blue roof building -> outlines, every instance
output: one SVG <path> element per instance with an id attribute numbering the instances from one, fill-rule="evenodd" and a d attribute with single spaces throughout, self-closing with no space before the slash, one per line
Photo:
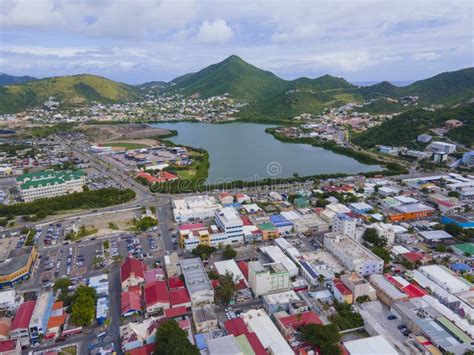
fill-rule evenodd
<path id="1" fill-rule="evenodd" d="M 460 272 L 470 272 L 472 269 L 472 267 L 464 263 L 454 263 L 450 265 L 450 267 L 453 271 Z"/>
<path id="2" fill-rule="evenodd" d="M 275 227 L 280 231 L 280 233 L 290 232 L 291 231 L 293 227 L 293 223 L 281 215 L 279 213 L 278 215 L 274 215 L 270 216 L 270 220 Z"/>

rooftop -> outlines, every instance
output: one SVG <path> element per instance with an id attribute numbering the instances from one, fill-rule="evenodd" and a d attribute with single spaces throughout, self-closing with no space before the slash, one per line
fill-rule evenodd
<path id="1" fill-rule="evenodd" d="M 13 249 L 10 253 L 7 259 L 3 260 L 0 264 L 0 277 L 9 275 L 26 266 L 30 257 L 30 255 L 34 247 L 30 246 L 25 248 L 17 249 Z"/>
<path id="2" fill-rule="evenodd" d="M 191 259 L 182 259 L 180 260 L 182 272 L 184 276 L 187 289 L 191 295 L 196 292 L 203 291 L 207 290 L 212 291 L 212 287 L 210 282 L 206 271 L 200 259 L 198 258 Z"/>
<path id="3" fill-rule="evenodd" d="M 397 206 L 394 206 L 393 209 L 401 213 L 413 213 L 431 211 L 435 212 L 435 209 L 431 207 L 421 203 L 412 203 L 414 204 L 409 204 Z"/>

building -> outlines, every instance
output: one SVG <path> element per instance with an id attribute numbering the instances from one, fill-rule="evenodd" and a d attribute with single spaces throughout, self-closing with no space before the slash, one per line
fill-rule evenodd
<path id="1" fill-rule="evenodd" d="M 215 211 L 215 221 L 217 225 L 225 234 L 228 240 L 226 244 L 230 244 L 243 243 L 243 222 L 235 209 L 231 207 L 226 207 Z"/>
<path id="2" fill-rule="evenodd" d="M 250 310 L 247 312 L 242 314 L 242 318 L 250 331 L 254 332 L 267 352 L 274 355 L 289 355 L 294 353 L 283 336 L 267 314 L 262 310 Z"/>
<path id="3" fill-rule="evenodd" d="M 197 247 L 200 244 L 214 247 L 218 247 L 221 245 L 233 245 L 243 243 L 244 232 L 243 231 L 243 225 L 239 227 L 234 228 L 228 225 L 227 228 L 227 232 L 224 232 L 215 225 L 211 225 L 210 227 L 206 227 L 203 223 L 194 223 L 192 224 L 187 224 L 179 226 L 179 245 L 186 250 L 190 251 Z M 228 209 L 235 211 L 231 208 Z"/>
<path id="4" fill-rule="evenodd" d="M 397 206 L 393 207 L 394 212 L 389 215 L 390 220 L 395 222 L 399 221 L 403 221 L 424 218 L 432 216 L 435 212 L 435 209 L 421 203 L 412 203 L 414 204 L 409 204 Z"/>
<path id="5" fill-rule="evenodd" d="M 393 226 L 393 225 L 381 222 L 377 223 L 375 223 L 370 226 L 375 229 L 379 237 L 385 239 L 387 242 L 387 244 L 393 244 L 395 241 L 395 230 Z"/>
<path id="6" fill-rule="evenodd" d="M 201 307 L 193 307 L 192 312 L 193 316 L 193 320 L 195 327 L 197 333 L 207 332 L 218 328 L 218 320 L 216 314 L 214 310 L 213 305 L 205 305 Z"/>
<path id="7" fill-rule="evenodd" d="M 417 140 L 418 142 L 423 143 L 428 143 L 432 140 L 432 136 L 427 134 L 420 134 L 422 135 L 418 135 Z"/>
<path id="8" fill-rule="evenodd" d="M 208 343 L 208 351 L 209 355 L 219 355 L 223 354 L 230 355 L 243 355 L 243 353 L 237 342 L 236 338 L 232 335 L 228 335 L 226 336 L 220 337 L 208 340 L 207 345 Z"/>
<path id="9" fill-rule="evenodd" d="M 369 278 L 371 284 L 376 291 L 377 298 L 382 302 L 389 306 L 397 301 L 409 300 L 409 296 L 405 293 L 401 291 L 390 282 L 383 275 L 373 274 Z"/>
<path id="10" fill-rule="evenodd" d="M 451 239 L 454 237 L 453 236 L 446 232 L 442 230 L 433 230 L 431 231 L 422 231 L 419 233 L 421 237 L 426 241 L 424 242 L 434 242 L 446 239 Z"/>
<path id="11" fill-rule="evenodd" d="M 96 276 L 90 277 L 88 282 L 88 286 L 94 288 L 96 292 L 98 297 L 108 296 L 109 292 L 109 285 L 108 274 L 102 274 Z"/>
<path id="12" fill-rule="evenodd" d="M 154 315 L 166 309 L 170 308 L 170 298 L 168 289 L 166 281 L 155 281 L 145 285 L 144 290 L 144 296 L 146 311 L 146 315 Z"/>
<path id="13" fill-rule="evenodd" d="M 19 295 L 17 295 L 16 291 L 14 289 L 10 289 L 2 292 L 0 292 L 0 311 L 12 312 L 16 312 L 16 311 L 23 302 L 24 301 L 23 296 Z"/>
<path id="14" fill-rule="evenodd" d="M 371 337 L 353 340 L 344 342 L 343 344 L 349 355 L 360 355 L 373 354 L 394 355 L 398 355 L 399 353 L 387 340 L 383 335 L 379 335 Z"/>
<path id="15" fill-rule="evenodd" d="M 345 214 L 339 213 L 334 216 L 332 223 L 332 231 L 335 233 L 341 234 L 349 237 L 355 240 L 356 230 L 356 219 L 353 218 Z"/>
<path id="16" fill-rule="evenodd" d="M 310 324 L 323 324 L 321 320 L 315 312 L 311 311 L 306 311 L 301 313 L 295 314 L 288 314 L 284 311 L 276 314 L 276 323 L 278 327 L 286 339 L 291 342 L 294 340 L 299 327 Z"/>
<path id="17" fill-rule="evenodd" d="M 343 303 L 352 304 L 354 301 L 353 292 L 338 279 L 334 278 L 332 281 L 332 289 L 334 296 L 334 297 L 339 303 Z"/>
<path id="18" fill-rule="evenodd" d="M 474 165 L 474 151 L 471 151 L 464 153 L 462 159 L 462 163 L 465 165 L 471 166 Z"/>
<path id="19" fill-rule="evenodd" d="M 282 214 L 278 214 L 270 216 L 270 220 L 273 225 L 279 230 L 280 234 L 287 234 L 292 232 L 293 228 L 293 223 L 285 218 Z"/>
<path id="20" fill-rule="evenodd" d="M 166 274 L 168 278 L 170 278 L 174 276 L 179 276 L 181 273 L 179 262 L 178 254 L 175 252 L 172 253 L 164 256 L 164 262 Z"/>
<path id="21" fill-rule="evenodd" d="M 276 263 L 281 263 L 288 272 L 290 277 L 294 277 L 298 275 L 299 271 L 297 266 L 292 260 L 283 253 L 282 249 L 276 246 L 265 246 L 260 248 L 260 251 L 266 255 L 270 260 L 271 262 Z M 279 238 L 275 240 L 280 240 L 279 244 L 283 238 Z"/>
<path id="22" fill-rule="evenodd" d="M 291 285 L 289 273 L 281 263 L 272 263 L 263 265 L 258 261 L 253 261 L 248 263 L 249 273 L 248 281 L 254 293 L 255 297 L 259 297 L 261 295 L 289 290 Z"/>
<path id="23" fill-rule="evenodd" d="M 429 279 L 450 293 L 454 294 L 468 291 L 474 286 L 463 278 L 453 274 L 449 269 L 443 266 L 439 265 L 428 265 L 419 267 L 418 270 Z"/>
<path id="24" fill-rule="evenodd" d="M 17 339 L 10 339 L 6 340 L 1 340 L 0 343 L 0 354 L 5 355 L 21 355 L 22 353 L 22 347 L 20 341 Z"/>
<path id="25" fill-rule="evenodd" d="M 442 216 L 441 221 L 441 223 L 446 225 L 449 224 L 455 224 L 464 229 L 470 228 L 474 228 L 474 218 L 471 217 L 473 216 L 457 215 L 449 215 L 445 216 Z"/>
<path id="26" fill-rule="evenodd" d="M 439 141 L 435 141 L 430 144 L 430 148 L 433 152 L 438 153 L 446 154 L 450 154 L 456 151 L 456 145 L 454 144 Z"/>
<path id="27" fill-rule="evenodd" d="M 257 225 L 258 229 L 261 231 L 262 235 L 262 240 L 265 241 L 275 239 L 279 237 L 280 233 L 278 229 L 271 223 L 262 223 Z"/>
<path id="28" fill-rule="evenodd" d="M 343 284 L 352 292 L 353 296 L 353 301 L 356 302 L 359 297 L 368 296 L 372 300 L 376 299 L 375 291 L 370 285 L 370 284 L 367 280 L 356 273 L 352 273 L 346 274 L 341 275 L 340 279 Z"/>
<path id="29" fill-rule="evenodd" d="M 332 254 L 348 269 L 357 273 L 362 276 L 365 276 L 373 274 L 382 273 L 384 264 L 383 260 L 366 248 L 351 238 L 339 234 L 331 233 L 327 233 L 324 238 L 324 247 Z"/>
<path id="30" fill-rule="evenodd" d="M 13 339 L 19 339 L 22 347 L 30 344 L 29 337 L 29 326 L 36 303 L 35 301 L 27 301 L 21 304 L 13 320 L 10 333 L 10 337 Z"/>
<path id="31" fill-rule="evenodd" d="M 0 262 L 0 289 L 7 287 L 12 287 L 18 282 L 26 279 L 30 277 L 33 266 L 37 258 L 37 252 L 35 246 L 30 246 L 30 247 L 12 250 L 8 256 L 8 258 Z"/>
<path id="32" fill-rule="evenodd" d="M 271 314 L 282 311 L 290 312 L 290 308 L 298 310 L 291 313 L 300 313 L 308 310 L 308 305 L 302 301 L 296 292 L 292 290 L 286 291 L 264 295 L 262 298 L 263 302 L 263 306 L 267 313 Z M 292 307 L 291 304 L 296 304 L 296 307 Z"/>
<path id="33" fill-rule="evenodd" d="M 69 193 L 78 192 L 82 192 L 85 184 L 85 174 L 82 170 L 68 171 L 59 171 L 47 170 L 41 172 L 25 174 L 17 178 L 17 183 L 22 199 L 27 202 L 42 198 L 47 198 L 64 195 Z"/>
<path id="34" fill-rule="evenodd" d="M 145 282 L 145 275 L 146 265 L 141 261 L 137 259 L 131 258 L 133 257 L 128 257 L 125 261 L 120 268 L 120 277 L 121 281 L 122 289 L 127 289 L 130 287 L 139 285 Z"/>
<path id="35" fill-rule="evenodd" d="M 214 265 L 217 271 L 220 275 L 226 275 L 224 274 L 229 273 L 234 276 L 233 277 L 235 281 L 236 285 L 242 283 L 247 286 L 247 281 L 245 277 L 239 268 L 237 264 L 234 259 L 229 259 L 231 260 L 224 260 L 215 262 Z"/>
<path id="36" fill-rule="evenodd" d="M 0 341 L 8 339 L 10 334 L 12 324 L 12 320 L 10 318 L 4 317 L 0 317 Z"/>
<path id="37" fill-rule="evenodd" d="M 452 119 L 445 121 L 444 125 L 445 129 L 449 130 L 460 127 L 464 124 L 461 121 L 453 119 Z"/>
<path id="38" fill-rule="evenodd" d="M 192 221 L 205 220 L 211 218 L 215 216 L 215 211 L 223 207 L 218 203 L 214 197 L 206 195 L 201 196 L 188 196 L 181 199 L 176 199 L 172 201 L 173 209 L 173 215 L 176 222 L 181 223 Z"/>
<path id="39" fill-rule="evenodd" d="M 214 302 L 214 291 L 210 282 L 207 272 L 199 258 L 195 258 L 191 259 L 181 259 L 181 267 L 187 290 L 191 299 L 192 305 L 195 306 Z"/>
<path id="40" fill-rule="evenodd" d="M 293 210 L 281 212 L 281 215 L 293 223 L 293 231 L 296 233 L 302 233 L 306 234 L 309 233 L 313 234 L 314 233 L 327 232 L 329 229 L 329 224 L 317 215 L 307 208 L 306 210 L 300 210 L 300 212 L 294 211 Z"/>
<path id="41" fill-rule="evenodd" d="M 40 340 L 40 336 L 45 335 L 47 331 L 48 322 L 50 318 L 54 301 L 54 296 L 52 291 L 51 291 L 41 293 L 36 302 L 29 324 L 29 333 L 32 344 L 37 344 Z"/>

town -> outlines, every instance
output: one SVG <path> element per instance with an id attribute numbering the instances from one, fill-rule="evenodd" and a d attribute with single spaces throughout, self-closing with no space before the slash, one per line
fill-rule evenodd
<path id="1" fill-rule="evenodd" d="M 157 349 L 179 343 L 183 353 L 222 354 L 308 354 L 312 352 L 362 354 L 369 348 L 384 354 L 419 354 L 464 353 L 472 350 L 474 331 L 474 248 L 473 175 L 440 169 L 432 174 L 417 169 L 404 176 L 359 175 L 259 186 L 201 192 L 155 193 L 151 186 L 184 180 L 196 173 L 202 152 L 193 148 L 177 146 L 158 138 L 104 142 L 90 141 L 83 132 L 56 132 L 35 138 L 13 138 L 7 134 L 2 151 L 2 221 L 0 267 L 1 352 L 7 354 L 34 353 L 151 354 Z M 448 143 L 430 142 L 431 158 L 440 163 L 454 151 Z M 282 128 L 277 131 L 297 138 L 320 126 L 309 123 L 300 130 Z M 472 152 L 465 154 L 457 164 L 472 165 Z M 397 155 L 380 147 L 379 154 Z"/>

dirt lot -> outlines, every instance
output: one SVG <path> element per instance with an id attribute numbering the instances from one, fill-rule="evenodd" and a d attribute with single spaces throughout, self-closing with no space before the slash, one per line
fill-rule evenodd
<path id="1" fill-rule="evenodd" d="M 151 127 L 145 124 L 101 124 L 99 125 L 84 125 L 80 127 L 91 139 L 97 141 L 108 141 L 128 139 L 140 139 L 150 137 L 154 137 L 168 134 L 169 131 L 165 129 Z"/>
<path id="2" fill-rule="evenodd" d="M 86 225 L 89 229 L 93 226 L 98 229 L 97 235 L 99 236 L 118 232 L 121 230 L 125 231 L 132 226 L 131 222 L 134 217 L 138 217 L 140 214 L 139 209 L 136 210 L 124 211 L 105 214 L 87 217 L 82 218 L 80 225 Z M 108 223 L 113 223 L 117 229 L 111 229 Z"/>

